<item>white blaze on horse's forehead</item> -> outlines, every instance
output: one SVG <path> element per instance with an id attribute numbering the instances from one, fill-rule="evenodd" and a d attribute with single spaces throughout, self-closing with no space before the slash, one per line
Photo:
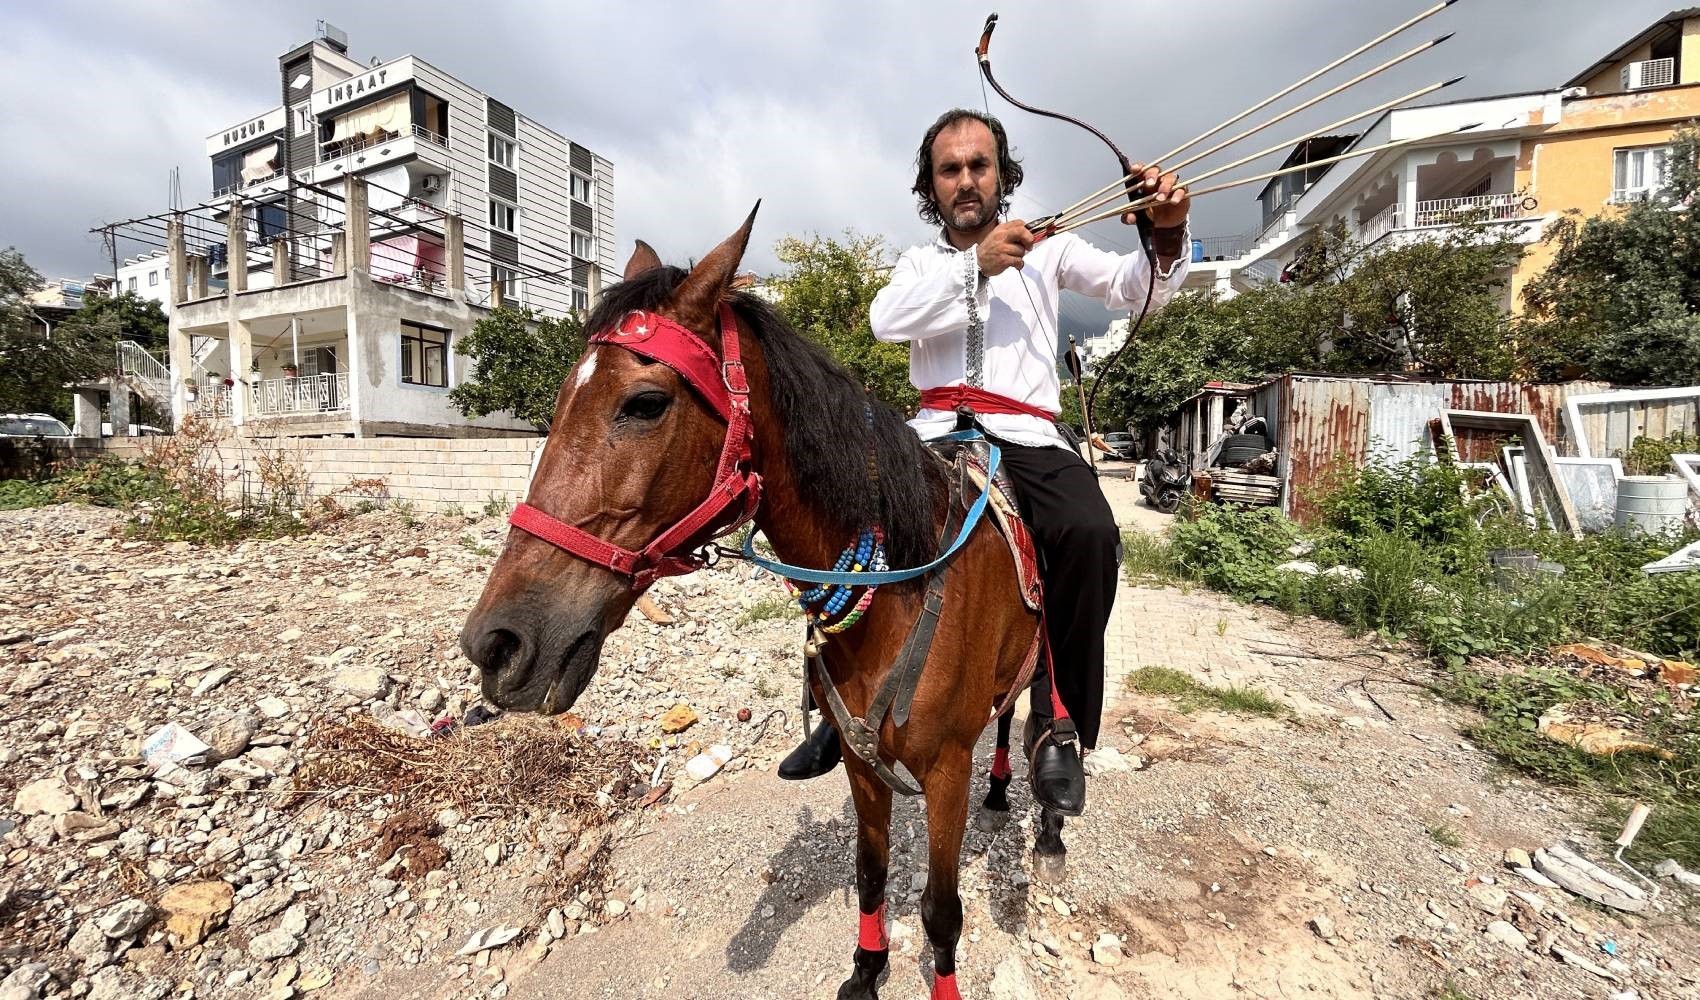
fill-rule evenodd
<path id="1" fill-rule="evenodd" d="M 584 386 L 594 375 L 597 362 L 597 355 L 593 352 L 587 354 L 578 367 L 578 372 L 575 382 L 575 390 Z"/>

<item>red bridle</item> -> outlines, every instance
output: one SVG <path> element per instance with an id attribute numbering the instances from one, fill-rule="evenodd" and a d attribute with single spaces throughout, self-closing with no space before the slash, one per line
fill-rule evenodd
<path id="1" fill-rule="evenodd" d="M 653 312 L 630 311 L 617 326 L 591 336 L 589 345 L 614 344 L 675 370 L 728 425 L 715 478 L 708 496 L 690 512 L 639 551 L 623 548 L 561 521 L 526 502 L 518 504 L 508 520 L 513 525 L 573 555 L 631 580 L 632 589 L 643 590 L 659 577 L 690 573 L 707 563 L 706 555 L 681 549 L 734 531 L 753 517 L 760 500 L 761 479 L 750 467 L 753 440 L 748 383 L 740 356 L 737 324 L 729 303 L 719 307 L 723 357 L 718 357 L 700 337 L 679 323 Z"/>

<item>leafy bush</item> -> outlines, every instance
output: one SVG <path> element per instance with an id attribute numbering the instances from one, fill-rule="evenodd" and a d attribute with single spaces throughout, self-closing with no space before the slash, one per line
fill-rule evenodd
<path id="1" fill-rule="evenodd" d="M 1175 564 L 1191 576 L 1212 587 L 1245 599 L 1270 600 L 1278 594 L 1281 575 L 1275 567 L 1290 559 L 1289 550 L 1298 538 L 1298 529 L 1275 508 L 1238 509 L 1206 505 L 1198 510 L 1195 519 L 1179 521 L 1174 527 L 1171 548 Z"/>
<path id="2" fill-rule="evenodd" d="M 1325 478 L 1317 499 L 1324 527 L 1336 533 L 1349 550 L 1365 539 L 1390 534 L 1412 540 L 1453 557 L 1449 549 L 1474 535 L 1483 502 L 1465 499 L 1470 474 L 1449 464 L 1434 463 L 1426 452 L 1392 464 L 1373 462 L 1362 468 L 1337 463 Z"/>
<path id="3" fill-rule="evenodd" d="M 1693 435 L 1682 432 L 1678 432 L 1664 439 L 1654 439 L 1642 436 L 1636 438 L 1629 449 L 1617 453 L 1623 460 L 1625 473 L 1629 475 L 1670 475 L 1673 469 L 1671 458 L 1675 454 L 1700 452 L 1700 434 Z"/>

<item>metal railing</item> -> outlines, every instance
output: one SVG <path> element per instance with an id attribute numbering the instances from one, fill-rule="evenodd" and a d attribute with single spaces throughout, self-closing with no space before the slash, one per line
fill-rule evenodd
<path id="1" fill-rule="evenodd" d="M 1391 204 L 1360 226 L 1358 240 L 1365 246 L 1371 245 L 1391 233 L 1398 225 L 1401 206 L 1396 202 Z"/>
<path id="2" fill-rule="evenodd" d="M 395 141 L 403 137 L 401 133 L 385 131 L 381 136 L 374 137 L 370 134 L 362 134 L 338 142 L 328 143 L 321 147 L 320 162 L 328 162 L 359 151 Z M 411 126 L 410 135 L 446 149 L 448 145 L 447 137 L 416 124 Z"/>
<path id="3" fill-rule="evenodd" d="M 1525 215 L 1522 205 L 1525 197 L 1513 193 L 1419 201 L 1415 204 L 1414 225 L 1420 227 L 1453 225 L 1472 217 L 1491 222 L 1515 220 Z"/>
<path id="4" fill-rule="evenodd" d="M 349 407 L 347 372 L 265 380 L 251 384 L 251 416 L 267 416 L 309 413 L 346 411 Z"/>
<path id="5" fill-rule="evenodd" d="M 169 368 L 162 358 L 155 355 L 140 344 L 133 341 L 124 340 L 117 343 L 117 358 L 118 370 L 120 374 L 168 384 L 170 379 Z"/>
<path id="6" fill-rule="evenodd" d="M 221 384 L 201 386 L 197 389 L 194 400 L 190 404 L 190 409 L 199 415 L 229 419 L 231 412 L 231 387 Z"/>

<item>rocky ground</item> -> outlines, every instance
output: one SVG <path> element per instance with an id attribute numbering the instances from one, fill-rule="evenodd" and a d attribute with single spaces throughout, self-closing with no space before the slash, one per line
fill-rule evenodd
<path id="1" fill-rule="evenodd" d="M 457 650 L 458 629 L 504 536 L 503 522 L 366 513 L 304 538 L 212 549 L 127 542 L 112 512 L 67 505 L 0 517 L 0 998 L 116 996 L 830 997 L 847 970 L 854 938 L 853 817 L 841 775 L 800 785 L 777 782 L 771 767 L 797 737 L 798 621 L 780 610 L 778 587 L 733 564 L 656 588 L 656 606 L 608 639 L 602 671 L 569 718 L 478 720 L 475 676 Z M 1421 665 L 1365 646 L 1315 622 L 1290 622 L 1200 592 L 1123 587 L 1111 636 L 1114 680 L 1137 666 L 1169 665 L 1212 683 L 1256 684 L 1288 707 L 1282 719 L 1183 711 L 1117 685 L 1087 817 L 1069 824 L 1070 872 L 1061 887 L 1031 881 L 1029 821 L 967 837 L 961 981 L 966 995 L 1005 997 L 1427 997 L 1700 997 L 1692 904 L 1669 882 L 1648 914 L 1621 915 L 1507 871 L 1503 853 L 1572 839 L 1605 858 L 1576 801 L 1502 772 L 1458 734 L 1466 719 L 1417 687 L 1374 681 L 1383 674 L 1420 676 Z M 924 811 L 905 802 L 894 809 L 892 971 L 882 996 L 924 997 L 929 954 L 916 911 L 924 877 Z M 1106 487 L 1131 522 L 1132 484 Z M 177 743 L 151 739 L 170 723 Z"/>

